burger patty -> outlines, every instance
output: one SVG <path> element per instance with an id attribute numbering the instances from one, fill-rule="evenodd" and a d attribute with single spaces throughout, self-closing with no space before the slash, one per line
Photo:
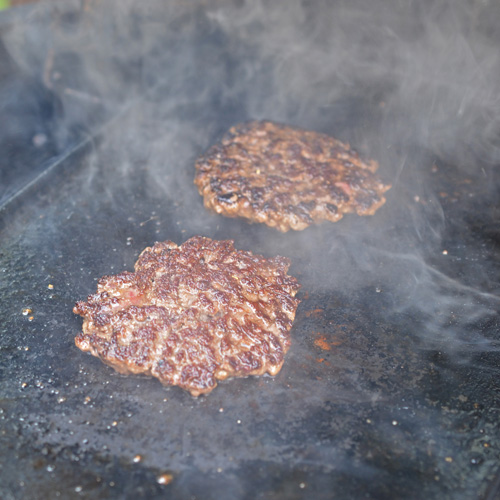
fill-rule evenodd
<path id="1" fill-rule="evenodd" d="M 197 235 L 179 246 L 169 241 L 155 244 L 142 252 L 135 265 L 135 272 L 126 272 L 101 278 L 98 284 L 97 293 L 76 304 L 73 311 L 83 317 L 83 331 L 75 339 L 76 345 L 84 351 L 88 351 L 121 373 L 141 373 L 157 377 L 164 385 L 178 385 L 195 396 L 210 392 L 217 384 L 217 380 L 268 373 L 275 376 L 281 368 L 290 344 L 290 332 L 299 300 L 294 298 L 300 287 L 295 278 L 286 274 L 291 262 L 283 257 L 267 258 L 235 249 L 232 241 L 217 241 Z"/>
<path id="2" fill-rule="evenodd" d="M 207 208 L 228 217 L 242 217 L 252 222 L 260 222 L 284 232 L 290 229 L 302 230 L 312 224 L 326 220 L 334 222 L 342 218 L 345 213 L 355 213 L 359 215 L 373 215 L 386 201 L 382 194 L 391 187 L 382 183 L 375 174 L 379 164 L 372 160 L 364 160 L 346 144 L 324 134 L 286 126 L 267 121 L 254 121 L 233 126 L 223 137 L 221 141 L 213 146 L 197 160 L 195 182 Z"/>

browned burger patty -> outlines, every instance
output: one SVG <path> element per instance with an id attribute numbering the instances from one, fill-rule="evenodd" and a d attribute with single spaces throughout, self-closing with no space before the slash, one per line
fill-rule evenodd
<path id="1" fill-rule="evenodd" d="M 205 207 L 225 216 L 245 218 L 252 222 L 261 222 L 284 232 L 290 229 L 301 230 L 312 224 L 327 220 L 334 222 L 342 218 L 345 213 L 356 213 L 360 215 L 373 215 L 386 200 L 382 194 L 391 187 L 382 183 L 374 173 L 378 167 L 378 163 L 372 160 L 364 161 L 349 146 L 327 135 L 311 131 L 307 131 L 266 121 L 254 121 L 237 125 L 229 130 L 220 142 L 211 147 L 196 163 L 195 183 L 204 199 Z"/>
<path id="2" fill-rule="evenodd" d="M 135 265 L 135 271 L 104 277 L 98 282 L 97 293 L 89 296 L 86 302 L 77 302 L 73 311 L 84 317 L 83 330 L 75 339 L 76 345 L 84 351 L 88 351 L 121 373 L 142 373 L 157 377 L 164 385 L 178 385 L 195 396 L 210 392 L 217 384 L 216 380 L 268 373 L 275 376 L 281 368 L 290 344 L 290 331 L 299 301 L 294 297 L 300 287 L 295 278 L 287 275 L 290 261 L 280 256 L 270 259 L 234 248 L 232 241 L 217 241 L 197 236 L 178 246 L 169 240 L 144 249 Z"/>

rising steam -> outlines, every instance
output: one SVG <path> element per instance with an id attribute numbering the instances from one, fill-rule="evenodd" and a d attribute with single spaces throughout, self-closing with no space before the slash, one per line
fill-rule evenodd
<path id="1" fill-rule="evenodd" d="M 412 2 L 262 0 L 237 2 L 149 2 L 97 1 L 61 3 L 58 9 L 34 8 L 27 22 L 16 24 L 2 38 L 12 57 L 23 70 L 40 79 L 61 103 L 55 135 L 60 147 L 95 136 L 97 127 L 115 118 L 90 156 L 81 187 L 91 197 L 100 184 L 107 186 L 98 193 L 107 204 L 119 206 L 123 193 L 133 191 L 138 204 L 142 196 L 158 200 L 158 213 L 175 212 L 176 220 L 160 216 L 153 238 L 171 239 L 173 223 L 185 232 L 174 234 L 178 239 L 195 234 L 236 238 L 238 247 L 291 256 L 301 272 L 303 285 L 338 292 L 384 283 L 394 313 L 412 312 L 425 318 L 421 336 L 432 343 L 460 337 L 462 329 L 493 312 L 498 304 L 497 289 L 474 262 L 467 270 L 482 278 L 469 283 L 450 277 L 458 268 L 443 271 L 435 257 L 441 254 L 449 217 L 428 174 L 435 161 L 452 165 L 470 178 L 476 192 L 488 186 L 493 176 L 491 168 L 500 162 L 497 138 L 500 131 L 500 66 L 498 8 L 494 2 L 441 0 Z M 301 234 L 277 235 L 271 230 L 207 215 L 192 184 L 194 159 L 236 121 L 265 118 L 330 133 L 379 161 L 381 176 L 393 185 L 386 206 L 373 219 L 360 221 L 348 218 L 337 225 L 310 229 Z"/>

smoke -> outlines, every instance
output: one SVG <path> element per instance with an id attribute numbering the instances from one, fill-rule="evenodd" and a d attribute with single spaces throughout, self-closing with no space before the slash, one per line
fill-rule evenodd
<path id="1" fill-rule="evenodd" d="M 349 293 L 362 287 L 383 288 L 395 316 L 409 312 L 424 318 L 423 339 L 442 336 L 445 342 L 479 318 L 489 316 L 498 303 L 496 286 L 473 258 L 464 264 L 459 249 L 450 248 L 448 262 L 440 258 L 448 240 L 461 236 L 457 226 L 476 204 L 480 192 L 486 202 L 495 190 L 494 167 L 499 162 L 500 30 L 494 21 L 500 10 L 495 2 L 467 0 L 393 1 L 306 1 L 178 2 L 93 1 L 36 6 L 22 23 L 14 24 L 2 37 L 11 56 L 23 71 L 40 81 L 60 100 L 58 125 L 53 134 L 61 150 L 79 141 L 92 143 L 85 168 L 78 179 L 79 195 L 72 199 L 75 209 L 84 198 L 90 215 L 108 206 L 111 218 L 128 220 L 126 234 L 139 246 L 153 243 L 153 239 L 175 239 L 179 242 L 194 234 L 237 239 L 237 246 L 272 255 L 278 252 L 291 257 L 305 289 L 317 287 L 338 293 Z M 194 159 L 230 126 L 239 121 L 266 118 L 328 133 L 351 143 L 361 153 L 379 160 L 381 177 L 393 185 L 386 205 L 373 218 L 358 220 L 348 217 L 334 226 L 326 225 L 297 234 L 281 235 L 272 230 L 207 214 L 192 183 Z M 446 188 L 466 179 L 471 183 L 458 196 Z M 117 229 L 113 243 L 123 247 L 124 232 Z M 478 256 L 479 244 L 466 250 Z M 463 312 L 460 320 L 452 320 L 456 310 Z"/>
<path id="2" fill-rule="evenodd" d="M 27 21 L 13 25 L 3 38 L 12 56 L 25 71 L 42 79 L 63 101 L 61 140 L 67 139 L 63 132 L 75 127 L 91 129 L 103 114 L 113 115 L 124 105 L 143 95 L 158 82 L 165 82 L 172 98 L 196 89 L 201 109 L 203 103 L 218 97 L 220 105 L 237 106 L 241 114 L 255 118 L 269 118 L 347 135 L 361 148 L 377 139 L 385 144 L 412 145 L 427 148 L 456 165 L 472 168 L 478 155 L 486 163 L 496 163 L 500 154 L 494 140 L 498 134 L 499 84 L 498 29 L 493 21 L 498 8 L 494 2 L 465 0 L 431 0 L 426 2 L 392 1 L 377 5 L 364 0 L 328 2 L 291 0 L 285 3 L 259 0 L 255 2 L 203 2 L 197 6 L 185 5 L 181 2 L 121 2 L 77 1 L 60 3 L 56 8 L 41 7 L 32 11 Z M 381 112 L 372 118 L 378 122 L 376 137 L 366 127 L 362 116 L 351 116 L 379 103 Z"/>
<path id="3" fill-rule="evenodd" d="M 273 61 L 276 101 L 269 107 L 268 99 L 258 93 L 249 104 L 251 114 L 260 117 L 275 114 L 278 119 L 317 123 L 318 107 L 325 113 L 347 95 L 369 102 L 378 98 L 385 109 L 381 114 L 388 143 L 405 141 L 430 149 L 458 165 L 470 167 L 475 154 L 492 163 L 498 162 L 498 147 L 493 143 L 498 131 L 498 75 L 500 70 L 497 50 L 498 30 L 491 21 L 496 11 L 494 3 L 441 1 L 417 2 L 385 2 L 381 5 L 361 1 L 349 2 L 288 2 L 285 15 L 281 3 L 260 1 L 230 10 L 221 9 L 212 15 L 212 19 L 232 36 L 245 40 Z M 298 103 L 293 117 L 286 112 L 289 101 Z M 363 140 L 357 135 L 357 143 Z"/>

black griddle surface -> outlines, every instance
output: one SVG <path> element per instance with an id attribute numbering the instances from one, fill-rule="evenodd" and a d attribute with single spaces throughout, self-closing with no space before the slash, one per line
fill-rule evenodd
<path id="1" fill-rule="evenodd" d="M 339 97 L 328 107 L 337 111 L 326 118 L 320 97 L 310 97 L 308 113 L 298 116 L 293 102 L 271 116 L 253 116 L 251 103 L 270 76 L 263 73 L 257 89 L 251 86 L 227 99 L 219 96 L 217 82 L 228 77 L 227 60 L 218 67 L 209 57 L 228 41 L 212 33 L 198 61 L 200 77 L 173 89 L 169 79 L 133 100 L 116 118 L 51 167 L 2 209 L 0 231 L 0 496 L 5 499 L 72 498 L 198 498 L 202 499 L 397 498 L 495 498 L 500 440 L 498 394 L 498 273 L 499 269 L 498 180 L 494 165 L 477 160 L 477 169 L 461 169 L 419 144 L 377 135 L 385 110 L 380 104 L 380 88 Z M 98 277 L 131 269 L 141 250 L 157 241 L 172 240 L 179 244 L 195 234 L 234 240 L 236 247 L 270 256 L 281 254 L 293 260 L 290 272 L 301 282 L 300 303 L 292 333 L 292 347 L 278 376 L 223 381 L 209 396 L 194 398 L 178 388 L 164 388 L 156 379 L 120 375 L 74 346 L 82 320 L 72 313 L 73 304 L 95 291 Z M 266 227 L 207 213 L 193 184 L 194 160 L 232 124 L 251 118 L 287 119 L 288 123 L 333 134 L 381 161 L 381 177 L 393 184 L 385 205 L 372 217 L 347 216 L 339 222 L 283 234 Z M 200 33 L 190 41 L 195 48 L 203 37 Z"/>

